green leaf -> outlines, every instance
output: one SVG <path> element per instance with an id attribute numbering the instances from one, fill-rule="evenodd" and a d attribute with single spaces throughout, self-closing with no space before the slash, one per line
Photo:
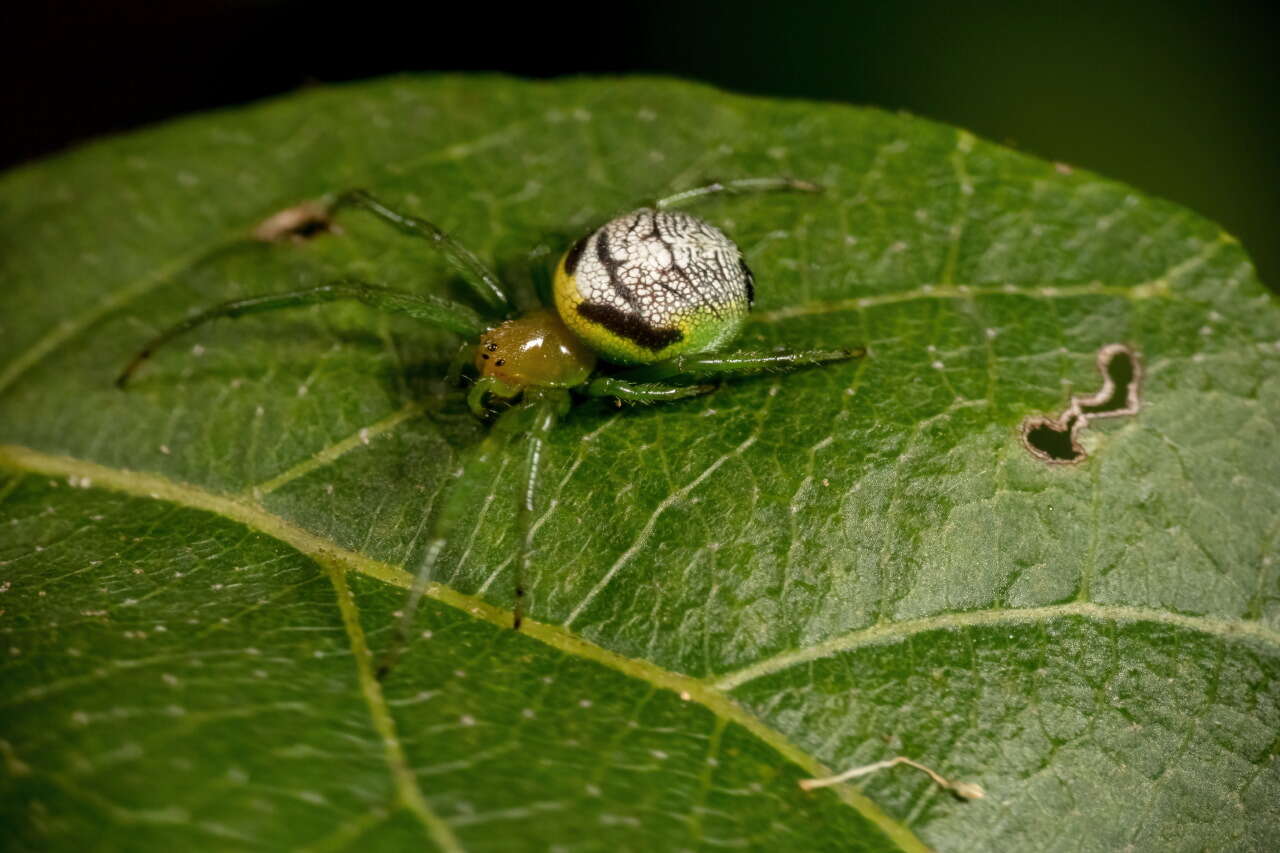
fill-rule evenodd
<path id="1" fill-rule="evenodd" d="M 663 79 L 526 82 L 443 76 L 327 88 L 104 141 L 0 177 L 0 828 L 3 849 L 570 849 L 1273 849 L 1280 838 L 1280 522 L 1280 313 L 1236 241 L 1189 212 L 1089 174 L 1037 160 L 924 120 L 841 106 L 749 99 Z M 548 264 L 586 229 L 648 198 L 710 179 L 780 174 L 819 181 L 826 193 L 711 199 L 697 209 L 739 241 L 758 280 L 758 303 L 743 346 L 868 346 L 862 362 L 728 383 L 709 396 L 645 409 L 578 404 L 551 439 L 526 632 L 510 631 L 517 453 L 439 392 L 457 338 L 349 305 L 328 305 L 208 325 L 152 360 L 125 394 L 111 380 L 146 337 L 215 300 L 310 286 L 345 274 L 467 301 L 467 287 L 424 245 L 347 211 L 334 232 L 293 244 L 250 241 L 253 226 L 287 207 L 358 185 L 439 224 L 480 254 L 526 299 Z M 1096 355 L 1108 344 L 1127 344 L 1143 365 L 1137 413 L 1088 421 L 1077 465 L 1048 464 L 1023 445 L 1022 424 L 1100 390 Z M 435 529 L 448 541 L 403 661 L 381 685 L 372 671 Z M 902 754 L 988 791 L 964 803 L 905 766 L 805 794 L 798 781 Z"/>

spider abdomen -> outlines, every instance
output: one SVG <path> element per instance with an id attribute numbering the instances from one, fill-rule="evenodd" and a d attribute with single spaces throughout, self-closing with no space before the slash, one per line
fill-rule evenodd
<path id="1" fill-rule="evenodd" d="M 648 364 L 680 355 L 707 352 L 723 346 L 738 335 L 754 297 L 752 276 L 737 246 L 721 230 L 685 212 L 644 208 L 610 221 L 575 244 L 560 261 L 555 278 L 555 305 L 566 326 L 607 360 L 624 364 Z"/>

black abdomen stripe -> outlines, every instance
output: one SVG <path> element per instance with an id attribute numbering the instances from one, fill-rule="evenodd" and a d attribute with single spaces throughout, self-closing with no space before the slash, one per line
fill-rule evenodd
<path id="1" fill-rule="evenodd" d="M 748 309 L 754 305 L 754 275 L 746 263 L 745 259 L 740 258 L 739 262 L 745 281 L 745 286 L 747 299 Z"/>
<path id="2" fill-rule="evenodd" d="M 579 239 L 567 252 L 563 262 L 565 271 L 569 275 L 573 275 L 576 269 L 583 251 L 591 235 L 589 234 Z"/>
<path id="3" fill-rule="evenodd" d="M 654 328 L 636 315 L 624 312 L 608 304 L 590 303 L 580 303 L 576 310 L 585 319 L 599 325 L 616 335 L 647 349 L 657 352 L 683 339 L 683 332 L 677 328 Z"/>

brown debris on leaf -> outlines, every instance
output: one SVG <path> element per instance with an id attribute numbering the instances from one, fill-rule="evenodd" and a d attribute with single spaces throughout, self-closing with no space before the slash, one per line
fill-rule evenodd
<path id="1" fill-rule="evenodd" d="M 318 201 L 306 201 L 273 214 L 257 225 L 252 232 L 253 239 L 263 242 L 304 242 L 324 233 L 337 233 L 338 229 L 330 215 L 328 206 Z"/>

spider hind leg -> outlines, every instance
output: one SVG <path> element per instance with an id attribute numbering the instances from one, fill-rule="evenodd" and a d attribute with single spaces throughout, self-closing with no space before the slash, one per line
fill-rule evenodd
<path id="1" fill-rule="evenodd" d="M 694 382 L 778 372 L 787 372 L 801 368 L 861 358 L 866 354 L 864 348 L 844 348 L 827 350 L 801 350 L 795 351 L 715 353 L 704 355 L 677 356 L 666 361 L 627 370 L 617 375 L 617 380 L 628 383 Z"/>

